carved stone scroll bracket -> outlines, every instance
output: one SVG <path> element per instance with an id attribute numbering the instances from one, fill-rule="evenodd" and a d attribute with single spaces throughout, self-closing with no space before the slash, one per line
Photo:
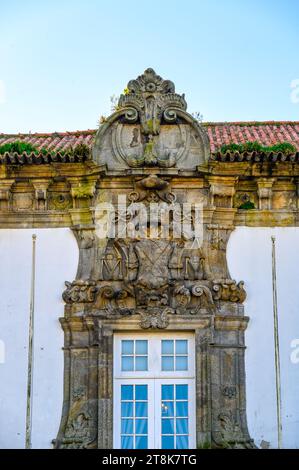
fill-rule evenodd
<path id="1" fill-rule="evenodd" d="M 94 264 L 96 258 L 95 254 L 96 250 L 95 241 L 96 241 L 95 228 L 93 225 L 78 226 L 73 226 L 72 229 L 77 241 L 79 249 L 79 259 L 78 268 L 76 276 L 77 280 L 87 281 L 92 278 L 91 274 L 93 270 Z"/>
<path id="2" fill-rule="evenodd" d="M 217 311 L 213 298 L 211 291 L 205 284 L 199 283 L 192 283 L 188 288 L 184 285 L 177 284 L 174 289 L 173 295 L 174 297 L 176 309 L 175 310 L 177 314 L 184 314 L 189 313 L 193 315 L 200 314 L 208 314 L 215 315 Z"/>
<path id="3" fill-rule="evenodd" d="M 93 197 L 95 193 L 97 178 L 87 179 L 69 178 L 68 180 L 70 184 L 71 188 L 71 195 L 73 199 L 73 209 L 78 209 L 86 207 L 89 207 L 89 202 Z"/>
<path id="4" fill-rule="evenodd" d="M 275 178 L 259 178 L 257 181 L 257 191 L 259 199 L 259 209 L 262 210 L 270 210 L 272 206 L 272 197 L 273 193 L 272 189 L 274 184 L 276 180 Z"/>
<path id="5" fill-rule="evenodd" d="M 229 279 L 224 280 L 217 280 L 213 281 L 213 288 L 212 288 L 214 300 L 219 301 L 219 300 L 232 302 L 243 303 L 246 298 L 246 292 L 244 288 L 244 282 L 240 281 L 237 285 L 236 281 Z"/>
<path id="6" fill-rule="evenodd" d="M 136 303 L 133 287 L 129 285 L 122 288 L 118 287 L 108 284 L 107 284 L 99 288 L 98 296 L 97 297 L 96 308 L 107 316 L 114 316 L 118 315 L 122 316 L 134 314 Z"/>
<path id="7" fill-rule="evenodd" d="M 62 295 L 64 301 L 69 304 L 76 303 L 92 303 L 95 301 L 95 297 L 98 290 L 94 281 L 87 281 L 77 280 L 72 283 L 66 281 L 65 284 L 67 288 Z"/>
<path id="8" fill-rule="evenodd" d="M 227 245 L 230 236 L 235 227 L 232 225 L 208 224 L 206 228 L 206 239 L 205 243 L 207 256 L 207 266 L 208 276 L 210 280 L 219 279 L 227 279 L 230 277 L 228 268 L 226 255 Z"/>
<path id="9" fill-rule="evenodd" d="M 4 211 L 9 211 L 11 208 L 11 203 L 12 199 L 11 188 L 15 181 L 14 179 L 6 179 L 4 180 L 0 180 L 0 209 Z"/>
<path id="10" fill-rule="evenodd" d="M 236 190 L 236 186 L 238 179 L 237 177 L 228 177 L 208 176 L 208 182 L 210 186 L 210 203 L 212 206 L 224 208 L 233 208 L 233 198 Z"/>
<path id="11" fill-rule="evenodd" d="M 147 177 L 135 182 L 135 186 L 134 191 L 129 194 L 128 198 L 130 202 L 140 202 L 145 200 L 149 202 L 154 202 L 163 201 L 167 203 L 174 203 L 176 199 L 176 195 L 169 190 L 169 182 L 164 180 L 153 174 L 148 176 Z"/>
<path id="12" fill-rule="evenodd" d="M 32 179 L 32 184 L 35 190 L 36 208 L 38 210 L 47 210 L 47 192 L 50 182 L 49 180 L 44 179 Z"/>

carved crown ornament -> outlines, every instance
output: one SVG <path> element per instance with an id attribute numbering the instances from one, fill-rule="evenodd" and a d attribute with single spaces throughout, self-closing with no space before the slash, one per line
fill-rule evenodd
<path id="1" fill-rule="evenodd" d="M 194 169 L 199 165 L 207 162 L 209 155 L 209 140 L 204 130 L 194 118 L 186 112 L 187 106 L 184 94 L 180 95 L 175 92 L 175 87 L 172 81 L 162 79 L 153 69 L 149 68 L 135 80 L 130 80 L 124 93 L 120 96 L 116 111 L 102 124 L 97 133 L 93 150 L 93 158 L 99 165 L 107 165 L 108 169 L 117 169 L 147 167 Z"/>

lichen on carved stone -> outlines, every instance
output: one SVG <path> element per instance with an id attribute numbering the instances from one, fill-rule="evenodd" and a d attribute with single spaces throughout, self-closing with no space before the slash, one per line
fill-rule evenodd
<path id="1" fill-rule="evenodd" d="M 213 296 L 214 300 L 219 300 L 226 301 L 243 303 L 246 298 L 246 292 L 244 288 L 244 282 L 240 281 L 237 285 L 236 281 L 229 279 L 224 280 L 218 280 L 220 281 L 215 280 L 213 283 Z"/>
<path id="2" fill-rule="evenodd" d="M 151 69 L 147 69 L 144 73 L 135 80 L 131 80 L 127 87 L 128 93 L 121 95 L 118 104 L 116 112 L 110 116 L 98 130 L 93 149 L 93 157 L 96 162 L 114 169 L 122 169 L 132 167 L 156 167 L 169 168 L 173 167 L 191 169 L 195 169 L 197 165 L 206 163 L 209 156 L 209 141 L 205 131 L 193 117 L 185 111 L 187 106 L 184 95 L 177 94 L 173 83 L 168 80 L 164 80 Z"/>
<path id="3" fill-rule="evenodd" d="M 97 290 L 96 283 L 93 281 L 83 281 L 77 280 L 72 283 L 66 281 L 65 284 L 67 288 L 62 294 L 63 300 L 67 303 L 83 303 L 87 302 L 90 303 L 95 301 L 95 297 Z"/>
<path id="4" fill-rule="evenodd" d="M 169 321 L 168 315 L 173 314 L 173 310 L 168 307 L 164 309 L 154 308 L 149 308 L 146 310 L 139 310 L 138 312 L 141 317 L 140 325 L 142 329 L 164 329 L 168 327 Z"/>

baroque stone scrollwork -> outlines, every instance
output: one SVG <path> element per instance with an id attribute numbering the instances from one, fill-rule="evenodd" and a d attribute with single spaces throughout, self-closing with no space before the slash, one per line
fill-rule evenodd
<path id="1" fill-rule="evenodd" d="M 139 310 L 141 317 L 140 325 L 142 329 L 147 329 L 151 328 L 156 329 L 156 328 L 161 329 L 166 329 L 169 324 L 169 320 L 168 315 L 173 314 L 173 310 L 168 307 L 164 309 L 155 308 L 151 308 L 147 310 Z"/>
<path id="2" fill-rule="evenodd" d="M 125 94 L 120 96 L 116 112 L 102 125 L 97 134 L 93 154 L 94 160 L 101 164 L 106 164 L 115 168 L 136 167 L 152 167 L 171 168 L 177 166 L 178 162 L 186 168 L 193 168 L 207 161 L 209 143 L 205 132 L 194 118 L 186 112 L 187 105 L 184 95 L 175 94 L 175 85 L 170 80 L 164 80 L 151 69 L 147 69 L 144 74 L 129 82 Z"/>
<path id="3" fill-rule="evenodd" d="M 244 283 L 231 280 L 226 260 L 227 243 L 234 226 L 235 210 L 233 206 L 236 178 L 228 178 L 226 182 L 216 175 L 209 175 L 206 164 L 209 151 L 209 143 L 203 130 L 187 112 L 184 95 L 176 95 L 174 84 L 159 77 L 151 68 L 139 77 L 129 82 L 126 93 L 120 97 L 117 110 L 99 129 L 93 147 L 93 164 L 101 168 L 101 178 L 87 187 L 88 198 L 84 198 L 73 181 L 72 188 L 77 190 L 78 204 L 69 212 L 79 248 L 79 263 L 76 279 L 67 283 L 63 298 L 65 302 L 65 316 L 61 321 L 65 334 L 65 394 L 61 424 L 55 446 L 62 448 L 111 448 L 113 444 L 113 332 L 141 332 L 153 334 L 167 330 L 172 332 L 193 331 L 195 336 L 196 374 L 196 426 L 197 444 L 208 441 L 212 447 L 253 447 L 246 426 L 244 380 L 244 332 L 247 322 L 242 304 L 246 297 Z M 86 209 L 86 201 L 109 202 L 115 230 L 112 236 L 108 230 L 104 238 L 99 235 L 98 226 L 106 219 L 95 209 Z M 202 202 L 201 235 L 195 230 L 196 219 L 193 204 Z M 121 194 L 122 200 L 120 205 L 115 204 Z"/>
<path id="4" fill-rule="evenodd" d="M 67 303 L 79 303 L 86 302 L 90 303 L 95 301 L 95 298 L 97 290 L 96 283 L 93 281 L 85 281 L 77 280 L 72 283 L 66 281 L 65 284 L 67 288 L 62 294 L 63 300 Z"/>
<path id="5" fill-rule="evenodd" d="M 216 307 L 212 296 L 211 291 L 207 286 L 200 283 L 194 283 L 196 284 L 191 284 L 189 288 L 184 285 L 178 285 L 174 290 L 174 297 L 176 301 L 176 313 L 184 313 L 188 312 L 193 315 L 199 313 L 216 314 Z M 195 301 L 192 302 L 193 298 Z"/>
<path id="6" fill-rule="evenodd" d="M 221 300 L 226 301 L 243 303 L 246 298 L 246 292 L 244 288 L 244 283 L 245 282 L 241 281 L 237 284 L 235 280 L 228 279 L 224 280 L 219 280 L 218 282 L 216 279 L 213 283 L 213 296 L 214 300 Z"/>
<path id="7" fill-rule="evenodd" d="M 223 412 L 219 413 L 218 418 L 219 430 L 214 436 L 214 442 L 217 447 L 223 448 L 231 448 L 235 449 L 248 448 L 254 448 L 254 442 L 249 438 L 245 438 L 238 422 L 230 411 Z"/>

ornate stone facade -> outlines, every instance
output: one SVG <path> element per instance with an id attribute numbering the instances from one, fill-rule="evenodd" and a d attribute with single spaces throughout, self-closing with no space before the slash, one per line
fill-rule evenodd
<path id="1" fill-rule="evenodd" d="M 243 305 L 246 296 L 243 281 L 231 279 L 226 262 L 226 248 L 229 237 L 236 225 L 262 226 L 298 226 L 298 168 L 293 162 L 258 163 L 250 161 L 234 162 L 210 160 L 209 140 L 204 129 L 186 110 L 185 96 L 176 94 L 174 84 L 157 76 L 151 68 L 139 77 L 129 82 L 126 94 L 121 95 L 117 109 L 98 130 L 92 150 L 92 158 L 85 161 L 51 163 L 15 166 L 8 163 L 0 165 L 0 227 L 71 227 L 79 245 L 79 262 L 76 280 L 68 281 L 63 295 L 65 314 L 61 321 L 65 336 L 64 353 L 64 399 L 61 423 L 55 443 L 55 448 L 113 448 L 113 333 L 120 331 L 165 330 L 194 332 L 196 347 L 196 433 L 197 446 L 244 448 L 254 447 L 247 430 L 244 358 L 244 332 L 248 322 Z M 123 204 L 116 214 L 118 230 L 124 220 L 127 228 L 134 219 L 134 204 L 142 201 L 146 217 L 151 209 L 151 203 L 160 202 L 164 210 L 171 215 L 166 236 L 160 214 L 156 214 L 154 232 L 149 234 L 148 223 L 140 224 L 138 233 L 128 234 L 103 239 L 99 235 L 100 214 L 98 208 L 101 202 L 116 208 L 120 196 Z M 201 202 L 202 208 L 202 243 L 198 244 L 194 231 L 195 212 L 191 209 L 191 226 L 184 225 L 184 216 L 176 208 Z M 239 209 L 241 202 L 253 200 L 256 208 L 251 211 Z M 180 237 L 175 236 L 176 222 L 182 223 L 183 229 Z"/>

